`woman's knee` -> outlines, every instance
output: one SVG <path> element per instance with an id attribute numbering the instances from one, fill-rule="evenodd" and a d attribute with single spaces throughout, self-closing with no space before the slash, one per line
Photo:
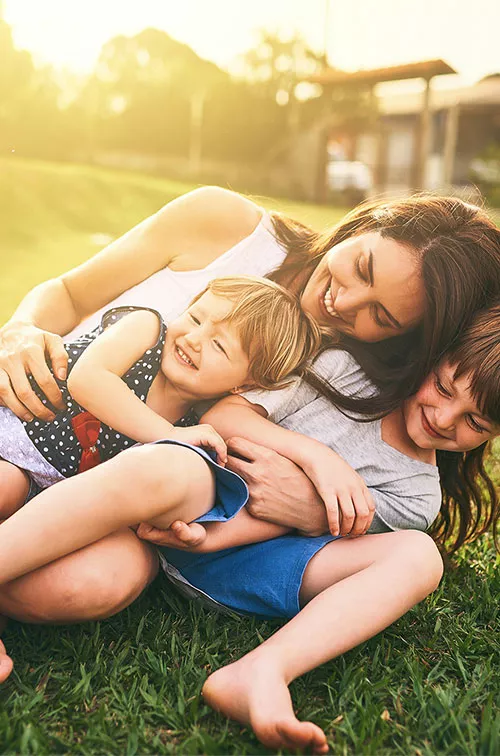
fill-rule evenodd
<path id="1" fill-rule="evenodd" d="M 36 623 L 67 623 L 103 619 L 119 612 L 135 600 L 158 573 L 158 559 L 154 549 L 141 541 L 130 531 L 121 531 L 103 540 L 10 583 L 0 589 L 0 611 L 20 621 Z"/>

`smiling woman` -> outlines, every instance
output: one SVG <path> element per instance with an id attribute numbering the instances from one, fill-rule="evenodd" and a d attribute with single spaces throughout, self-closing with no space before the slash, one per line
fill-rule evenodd
<path id="1" fill-rule="evenodd" d="M 326 253 L 307 283 L 301 297 L 302 306 L 313 315 L 320 325 L 331 326 L 364 342 L 377 342 L 399 333 L 404 333 L 416 326 L 423 316 L 425 304 L 424 285 L 421 271 L 414 251 L 406 245 L 372 232 L 360 235 L 337 244 Z"/>

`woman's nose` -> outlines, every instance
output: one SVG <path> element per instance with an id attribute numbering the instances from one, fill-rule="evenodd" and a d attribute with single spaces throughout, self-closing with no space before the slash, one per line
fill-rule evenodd
<path id="1" fill-rule="evenodd" d="M 350 313 L 355 313 L 368 304 L 369 294 L 367 290 L 361 287 L 352 286 L 354 287 L 339 287 L 333 304 L 334 309 L 341 315 L 347 315 Z"/>

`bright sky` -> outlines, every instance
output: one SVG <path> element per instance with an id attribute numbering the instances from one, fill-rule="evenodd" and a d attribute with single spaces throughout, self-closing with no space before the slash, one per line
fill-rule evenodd
<path id="1" fill-rule="evenodd" d="M 201 56 L 227 67 L 237 55 L 252 46 L 256 29 L 264 27 L 287 34 L 297 29 L 314 49 L 322 52 L 326 35 L 328 42 L 328 53 L 331 64 L 347 70 L 375 67 L 432 58 L 443 58 L 460 72 L 465 83 L 471 83 L 486 74 L 500 71 L 500 0 L 342 0 L 218 0 L 54 0 L 0 0 L 5 18 L 12 28 L 16 45 L 30 50 L 39 62 L 47 62 L 79 72 L 90 71 L 98 56 L 101 46 L 110 38 L 119 34 L 132 35 L 149 26 L 163 29 L 175 38 L 188 44 Z M 325 36 L 326 7 L 329 7 L 327 31 Z"/>

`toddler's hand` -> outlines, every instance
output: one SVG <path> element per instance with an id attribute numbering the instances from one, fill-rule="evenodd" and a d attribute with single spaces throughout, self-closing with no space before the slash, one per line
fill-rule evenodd
<path id="1" fill-rule="evenodd" d="M 195 446 L 206 447 L 216 452 L 218 465 L 225 466 L 227 459 L 227 447 L 223 439 L 211 425 L 204 424 L 183 428 L 176 428 L 170 433 L 168 437 L 176 440 L 185 442 Z"/>
<path id="2" fill-rule="evenodd" d="M 166 530 L 159 529 L 146 523 L 141 523 L 136 531 L 139 538 L 147 541 L 159 546 L 165 546 L 178 549 L 196 551 L 199 546 L 204 543 L 207 534 L 205 529 L 200 523 L 187 523 L 180 521 L 176 521 Z"/>

